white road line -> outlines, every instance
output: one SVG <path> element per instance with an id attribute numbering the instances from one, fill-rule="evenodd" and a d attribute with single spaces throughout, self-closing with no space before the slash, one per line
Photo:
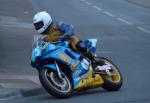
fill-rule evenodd
<path id="1" fill-rule="evenodd" d="M 24 14 L 29 14 L 29 12 L 27 11 L 25 11 Z"/>
<path id="2" fill-rule="evenodd" d="M 0 26 L 5 27 L 9 27 L 22 28 L 33 29 L 34 28 L 32 23 L 19 22 L 16 17 L 8 16 L 4 16 L 0 15 Z"/>
<path id="3" fill-rule="evenodd" d="M 37 84 L 40 84 L 38 77 L 38 76 L 24 75 L 0 75 L 0 80 L 29 80 Z"/>
<path id="4" fill-rule="evenodd" d="M 88 2 L 85 3 L 88 5 L 92 5 L 92 3 Z"/>
<path id="5" fill-rule="evenodd" d="M 10 22 L 17 22 L 17 18 L 16 17 L 8 16 L 4 16 L 0 15 L 0 19 L 1 21 Z"/>
<path id="6" fill-rule="evenodd" d="M 32 23 L 25 23 L 21 22 L 23 23 L 19 22 L 8 22 L 10 23 L 6 22 L 7 23 L 3 22 L 0 22 L 0 26 L 5 27 L 11 27 L 20 28 L 33 29 L 34 28 Z"/>
<path id="7" fill-rule="evenodd" d="M 130 40 L 128 36 L 116 36 L 118 37 L 110 36 L 105 36 L 100 38 L 103 40 Z"/>
<path id="8" fill-rule="evenodd" d="M 150 31 L 142 27 L 138 26 L 137 28 L 142 31 L 150 34 Z"/>
<path id="9" fill-rule="evenodd" d="M 129 25 L 133 24 L 132 23 L 126 20 L 121 18 L 117 18 L 117 20 L 118 20 Z"/>
<path id="10" fill-rule="evenodd" d="M 112 54 L 114 52 L 110 51 L 97 51 L 98 54 Z"/>
<path id="11" fill-rule="evenodd" d="M 109 12 L 106 11 L 102 12 L 108 16 L 113 17 L 115 17 L 115 15 Z"/>
<path id="12" fill-rule="evenodd" d="M 10 97 L 2 98 L 1 97 L 0 101 L 4 101 L 17 98 L 19 97 L 11 96 Z"/>
<path id="13" fill-rule="evenodd" d="M 103 9 L 97 6 L 94 6 L 92 7 L 99 11 L 102 11 Z"/>

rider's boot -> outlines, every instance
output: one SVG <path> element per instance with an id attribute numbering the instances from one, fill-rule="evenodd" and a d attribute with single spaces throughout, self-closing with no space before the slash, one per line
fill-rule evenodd
<path id="1" fill-rule="evenodd" d="M 85 42 L 81 41 L 79 41 L 76 46 L 78 49 L 78 50 L 81 54 L 89 59 L 90 59 L 90 60 L 92 63 L 93 68 L 96 68 L 97 65 L 104 65 L 104 62 L 100 60 L 98 60 L 100 59 L 96 57 L 95 53 L 94 53 L 90 50 L 89 49 Z"/>
<path id="2" fill-rule="evenodd" d="M 93 52 L 88 52 L 88 54 L 87 52 L 85 56 L 90 59 L 90 60 L 92 63 L 93 69 L 98 72 L 99 71 L 103 68 L 105 68 L 105 66 L 107 66 L 104 61 L 99 59 L 96 55 L 97 54 L 91 53 Z"/>

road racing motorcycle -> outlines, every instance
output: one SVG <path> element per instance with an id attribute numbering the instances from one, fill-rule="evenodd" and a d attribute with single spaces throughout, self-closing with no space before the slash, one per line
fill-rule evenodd
<path id="1" fill-rule="evenodd" d="M 43 41 L 41 36 L 37 35 L 34 35 L 34 37 L 32 49 L 31 62 L 32 66 L 38 70 L 39 75 L 39 79 L 42 85 L 48 93 L 55 97 L 60 98 L 64 98 L 69 97 L 72 93 L 74 91 L 79 91 L 89 89 L 97 88 L 101 87 L 109 91 L 116 91 L 120 89 L 122 85 L 122 80 L 123 82 L 122 76 L 119 70 L 115 64 L 110 60 L 106 58 L 102 57 L 97 57 L 96 54 L 95 56 L 97 39 L 90 39 L 86 40 L 87 44 L 89 47 L 89 52 L 93 53 L 94 58 L 95 59 L 91 60 L 81 54 L 76 52 L 71 49 L 68 41 L 66 40 L 67 38 L 62 39 L 64 40 L 58 40 L 54 42 L 45 42 Z"/>

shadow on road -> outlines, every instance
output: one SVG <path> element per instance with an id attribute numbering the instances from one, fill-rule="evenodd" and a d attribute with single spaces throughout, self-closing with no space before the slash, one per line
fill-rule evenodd
<path id="1" fill-rule="evenodd" d="M 42 88 L 37 88 L 35 89 L 26 91 L 22 91 L 23 96 L 26 97 L 38 96 L 43 95 L 45 99 L 56 100 L 54 99 L 58 100 L 58 99 L 54 97 L 49 94 Z M 69 98 L 79 97 L 84 96 L 92 95 L 95 94 L 93 95 L 102 94 L 111 93 L 103 89 L 97 88 L 99 89 L 93 89 L 85 90 L 77 92 L 78 91 L 73 92 L 71 96 Z"/>

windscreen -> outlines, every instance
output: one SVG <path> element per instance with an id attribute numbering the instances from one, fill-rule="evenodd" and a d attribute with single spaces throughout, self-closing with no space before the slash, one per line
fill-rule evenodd
<path id="1" fill-rule="evenodd" d="M 39 35 L 37 34 L 33 36 L 33 38 L 32 49 L 36 49 L 35 48 L 43 43 L 43 38 L 46 36 Z"/>

